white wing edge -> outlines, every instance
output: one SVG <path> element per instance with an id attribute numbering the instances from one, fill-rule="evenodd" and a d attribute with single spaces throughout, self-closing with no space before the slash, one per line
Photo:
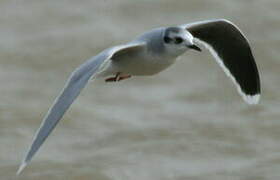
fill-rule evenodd
<path id="1" fill-rule="evenodd" d="M 251 105 L 258 104 L 258 103 L 260 99 L 260 94 L 252 95 L 248 95 L 246 94 L 242 91 L 240 86 L 234 77 L 230 72 L 226 66 L 224 64 L 222 60 L 218 55 L 211 45 L 194 37 L 194 41 L 198 43 L 199 44 L 203 45 L 206 49 L 208 49 L 213 56 L 216 61 L 223 70 L 227 76 L 231 79 L 236 87 L 239 94 L 241 95 L 245 102 L 246 102 Z"/>
<path id="2" fill-rule="evenodd" d="M 24 161 L 21 162 L 23 163 L 21 163 L 19 168 L 16 174 L 17 176 L 20 175 L 20 174 L 24 169 L 27 165 L 28 164 Z"/>

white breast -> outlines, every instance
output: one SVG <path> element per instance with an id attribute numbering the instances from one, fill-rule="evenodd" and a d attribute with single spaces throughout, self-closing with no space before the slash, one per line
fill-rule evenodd
<path id="1" fill-rule="evenodd" d="M 176 58 L 152 56 L 151 55 L 147 56 L 137 55 L 133 57 L 126 57 L 119 60 L 112 60 L 109 68 L 111 72 L 121 72 L 126 74 L 142 76 L 143 75 L 153 75 L 158 73 L 162 71 L 171 65 L 175 62 Z"/>

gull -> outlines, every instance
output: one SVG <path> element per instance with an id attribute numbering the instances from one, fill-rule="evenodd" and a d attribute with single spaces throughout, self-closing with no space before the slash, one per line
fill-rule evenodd
<path id="1" fill-rule="evenodd" d="M 139 76 L 154 75 L 164 70 L 176 62 L 176 59 L 190 49 L 198 51 L 201 51 L 201 46 L 209 50 L 225 73 L 233 82 L 242 98 L 249 104 L 257 104 L 259 100 L 261 91 L 259 73 L 248 40 L 237 26 L 231 22 L 224 19 L 209 20 L 169 27 L 162 27 L 151 30 L 141 35 L 130 42 L 112 47 L 104 50 L 81 65 L 72 72 L 62 91 L 53 104 L 44 118 L 42 123 L 34 137 L 32 144 L 21 164 L 16 174 L 20 174 L 46 139 L 73 102 L 84 88 L 91 78 L 99 77 L 104 78 L 106 82 L 116 82 L 130 78 L 133 76 Z"/>

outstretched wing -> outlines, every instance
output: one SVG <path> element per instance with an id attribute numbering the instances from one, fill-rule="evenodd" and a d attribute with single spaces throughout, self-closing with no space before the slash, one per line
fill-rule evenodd
<path id="1" fill-rule="evenodd" d="M 181 26 L 190 32 L 194 37 L 194 40 L 200 44 L 204 45 L 210 51 L 224 71 L 233 81 L 237 87 L 238 91 L 246 102 L 250 104 L 254 104 L 258 103 L 260 96 L 261 89 L 260 88 L 260 80 L 258 70 L 250 47 L 248 41 L 236 25 L 226 20 L 220 19 L 216 20 L 203 21 L 195 23 L 183 25 Z"/>
<path id="2" fill-rule="evenodd" d="M 94 76 L 101 71 L 105 65 L 111 58 L 115 54 L 121 53 L 123 51 L 128 51 L 142 46 L 144 44 L 138 43 L 133 43 L 135 44 L 130 44 L 118 46 L 108 49 L 104 51 L 98 55 L 87 61 L 76 69 L 71 75 L 68 80 L 64 88 L 61 93 L 56 99 L 53 105 L 49 110 L 44 119 L 33 140 L 32 144 L 17 173 L 17 174 L 21 174 L 20 173 L 38 150 L 48 136 L 55 127 L 64 114 L 86 85 L 90 78 Z"/>

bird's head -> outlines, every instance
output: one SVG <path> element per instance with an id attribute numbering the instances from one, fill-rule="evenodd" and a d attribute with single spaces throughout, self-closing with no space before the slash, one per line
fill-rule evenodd
<path id="1" fill-rule="evenodd" d="M 163 34 L 163 40 L 165 47 L 170 53 L 179 55 L 183 53 L 187 50 L 189 49 L 193 49 L 199 51 L 201 51 L 201 49 L 194 44 L 193 41 L 193 37 L 191 33 L 184 29 L 179 27 L 169 27 L 167 28 L 166 28 L 164 33 Z"/>

